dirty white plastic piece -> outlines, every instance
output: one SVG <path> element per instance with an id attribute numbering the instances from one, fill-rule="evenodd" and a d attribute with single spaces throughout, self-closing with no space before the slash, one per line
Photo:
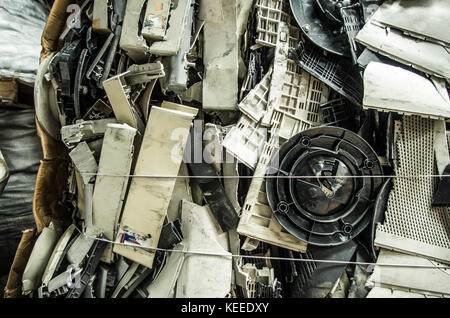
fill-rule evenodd
<path id="1" fill-rule="evenodd" d="M 249 117 L 243 114 L 235 126 L 228 132 L 223 141 L 223 145 L 227 150 L 231 154 L 244 164 L 253 169 L 255 168 L 260 154 L 265 142 L 267 139 L 267 129 L 263 127 L 257 122 L 256 122 Z"/>
<path id="2" fill-rule="evenodd" d="M 227 178 L 223 180 L 225 193 L 230 200 L 236 212 L 240 215 L 240 210 L 241 208 L 238 201 L 238 188 L 239 184 L 238 161 L 235 159 L 233 163 L 225 161 L 222 165 L 223 176 L 233 176 L 237 178 Z M 232 155 L 225 153 L 225 159 Z"/>
<path id="3" fill-rule="evenodd" d="M 49 94 L 55 94 L 51 82 L 45 77 L 48 72 L 49 66 L 55 54 L 54 52 L 41 61 L 37 70 L 36 80 L 34 86 L 34 97 L 37 121 L 38 120 L 43 130 L 49 135 L 56 140 L 61 140 L 61 123 L 59 119 L 58 111 L 53 108 L 55 107 L 49 107 L 51 98 Z"/>
<path id="4" fill-rule="evenodd" d="M 328 97 L 330 91 L 329 87 L 299 67 L 295 61 L 288 59 L 287 62 L 287 67 L 280 99 L 277 106 L 279 110 L 298 118 L 307 123 L 311 123 L 310 128 L 317 125 L 321 122 L 320 113 L 320 105 L 328 101 Z"/>
<path id="5" fill-rule="evenodd" d="M 178 1 L 177 6 L 171 9 L 165 40 L 163 41 L 156 41 L 152 43 L 149 49 L 149 53 L 161 56 L 170 56 L 177 55 L 179 52 L 182 40 L 184 35 L 184 31 L 186 23 L 192 3 L 192 0 L 186 0 L 182 1 Z"/>
<path id="6" fill-rule="evenodd" d="M 299 119 L 299 118 L 293 115 L 275 110 L 272 117 L 272 123 L 279 122 L 278 136 L 280 140 L 280 144 L 289 139 L 295 135 L 300 132 L 318 125 L 318 123 Z"/>
<path id="7" fill-rule="evenodd" d="M 234 110 L 237 108 L 238 86 L 238 58 L 239 52 L 237 30 L 237 9 L 236 0 L 227 0 L 222 2 L 223 15 L 224 17 L 223 21 L 206 21 L 203 28 L 204 40 L 204 47 L 203 59 L 205 70 L 205 75 L 203 81 L 203 90 L 202 94 L 203 102 L 203 108 L 206 110 Z"/>
<path id="8" fill-rule="evenodd" d="M 402 30 L 406 34 L 430 41 L 436 41 L 450 45 L 450 34 L 447 28 L 442 26 L 448 25 L 448 19 L 450 12 L 450 2 L 445 0 L 406 0 L 394 1 L 390 0 L 383 3 L 375 13 L 373 19 L 387 26 Z"/>
<path id="9" fill-rule="evenodd" d="M 247 263 L 245 264 L 238 264 L 238 271 L 236 283 L 239 287 L 240 286 L 243 293 L 244 298 L 256 298 L 256 282 L 262 283 L 267 286 L 273 286 L 274 282 L 276 281 L 273 268 L 263 267 L 262 269 L 258 269 L 255 264 Z"/>
<path id="10" fill-rule="evenodd" d="M 260 82 L 252 89 L 238 105 L 239 110 L 248 116 L 253 120 L 257 122 L 262 118 L 267 109 L 268 98 L 272 72 L 272 67 L 269 70 Z"/>
<path id="11" fill-rule="evenodd" d="M 242 48 L 240 53 L 239 54 L 241 60 L 241 53 L 246 51 L 247 47 L 246 43 L 243 48 L 242 45 L 242 41 L 247 41 L 243 39 L 243 35 L 247 32 L 248 19 L 251 18 L 251 13 L 253 6 L 254 0 L 237 0 L 236 7 L 237 5 L 237 21 L 236 19 L 237 27 L 237 32 L 239 43 L 239 47 Z M 205 2 L 215 2 L 213 1 L 202 1 Z"/>
<path id="12" fill-rule="evenodd" d="M 425 268 L 403 267 L 375 266 L 373 274 L 370 277 L 367 284 L 379 287 L 385 287 L 438 296 L 442 297 L 444 295 L 450 296 L 450 270 L 435 268 Z M 427 266 L 437 266 L 441 265 L 426 258 L 414 256 L 387 250 L 381 249 L 376 263 L 395 264 L 401 264 Z"/>
<path id="13" fill-rule="evenodd" d="M 187 247 L 182 243 L 180 243 L 173 248 L 174 252 L 171 252 L 170 256 L 167 257 L 166 263 L 158 276 L 147 288 L 148 298 L 173 298 L 175 294 L 175 285 L 179 276 L 184 259 L 186 254 L 182 252 L 187 251 Z"/>
<path id="14" fill-rule="evenodd" d="M 140 64 L 134 64 L 129 67 L 126 72 L 120 74 L 125 78 L 125 82 L 130 86 L 140 84 L 148 83 L 154 80 L 165 76 L 164 67 L 160 60 L 156 60 L 156 61 L 152 63 Z"/>
<path id="15" fill-rule="evenodd" d="M 184 239 L 183 241 L 188 247 L 188 251 L 201 251 L 205 253 L 223 254 L 228 256 L 219 256 L 188 254 L 186 256 L 177 282 L 176 293 L 176 298 L 223 298 L 230 292 L 231 286 L 232 264 L 231 254 L 219 243 L 221 231 L 211 212 L 207 206 L 200 206 L 187 201 L 182 201 L 182 227 Z"/>
<path id="16" fill-rule="evenodd" d="M 72 264 L 77 266 L 81 266 L 80 265 L 82 261 L 89 251 L 94 242 L 94 239 L 87 236 L 81 233 L 80 233 L 67 252 L 66 257 L 66 259 Z"/>
<path id="17" fill-rule="evenodd" d="M 167 23 L 169 19 L 169 15 L 171 2 L 170 0 L 148 0 L 141 33 L 147 40 L 164 40 L 165 38 Z"/>
<path id="18" fill-rule="evenodd" d="M 79 205 L 83 204 L 82 208 L 79 210 L 84 218 L 86 227 L 92 226 L 92 199 L 94 187 L 92 182 L 95 178 L 95 172 L 97 174 L 98 166 L 91 150 L 86 142 L 81 142 L 68 154 L 77 170 L 76 176 L 78 181 L 79 179 L 83 182 L 76 182 L 78 187 L 80 200 L 78 202 Z"/>
<path id="19" fill-rule="evenodd" d="M 115 230 L 119 220 L 128 184 L 130 171 L 135 151 L 135 145 L 138 141 L 136 137 L 137 130 L 125 124 L 110 124 L 105 134 L 99 164 L 98 174 L 95 184 L 93 198 L 93 222 L 92 227 L 86 228 L 86 233 L 90 235 L 97 236 L 102 232 L 107 240 L 115 240 Z M 112 249 L 112 245 L 108 244 L 102 257 L 102 262 L 111 263 L 113 258 Z"/>
<path id="20" fill-rule="evenodd" d="M 212 22 L 222 21 L 224 17 L 223 16 L 223 9 L 222 4 L 223 0 L 208 0 L 206 1 L 200 1 L 200 5 L 198 15 L 198 19 L 205 21 Z"/>
<path id="21" fill-rule="evenodd" d="M 92 29 L 96 32 L 106 34 L 111 33 L 109 26 L 108 2 L 108 0 L 94 0 L 93 8 L 93 12 Z"/>
<path id="22" fill-rule="evenodd" d="M 276 109 L 280 100 L 282 89 L 283 91 L 283 85 L 286 81 L 286 74 L 288 63 L 289 41 L 289 28 L 286 22 L 280 22 L 278 30 L 279 34 L 277 40 L 276 47 L 273 64 L 273 70 L 270 84 L 270 88 L 267 106 L 267 110 L 262 120 L 262 125 L 266 126 L 270 126 L 272 114 L 274 109 Z"/>
<path id="23" fill-rule="evenodd" d="M 412 115 L 416 115 L 438 119 L 446 118 L 450 118 L 450 102 L 442 97 L 431 81 L 417 74 L 398 67 L 387 64 L 375 62 L 370 62 L 366 68 L 364 74 L 364 92 L 363 107 L 366 109 L 374 109 L 378 111 L 396 112 L 401 114 Z"/>
<path id="24" fill-rule="evenodd" d="M 89 120 L 88 121 L 80 120 L 74 124 L 61 127 L 61 139 L 69 148 L 73 148 L 77 144 L 82 141 L 97 138 L 103 136 L 107 128 L 108 124 L 117 123 L 117 120 L 114 118 L 105 118 L 107 119 Z"/>
<path id="25" fill-rule="evenodd" d="M 69 154 L 70 157 L 74 165 L 80 174 L 84 184 L 88 184 L 91 180 L 95 178 L 94 174 L 98 171 L 98 166 L 96 161 L 91 150 L 86 142 L 80 142 Z"/>
<path id="26" fill-rule="evenodd" d="M 124 123 L 138 130 L 141 134 L 145 131 L 145 126 L 136 106 L 130 100 L 130 90 L 125 81 L 124 76 L 128 73 L 123 73 L 116 76 L 112 77 L 105 81 L 103 83 L 104 88 L 113 109 L 115 117 L 116 117 L 118 122 L 123 124 Z"/>
<path id="27" fill-rule="evenodd" d="M 190 114 L 195 117 L 197 114 L 199 109 L 191 107 L 175 103 L 167 101 L 163 101 L 161 105 L 161 109 L 162 108 L 170 110 L 185 112 L 185 113 Z"/>
<path id="28" fill-rule="evenodd" d="M 285 248 L 301 252 L 306 251 L 307 244 L 288 233 L 279 223 L 274 216 L 272 211 L 268 203 L 265 191 L 265 185 L 263 176 L 265 175 L 270 163 L 271 158 L 278 148 L 278 140 L 272 137 L 266 144 L 254 173 L 255 178 L 253 178 L 244 203 L 241 218 L 237 230 L 238 233 L 260 241 L 262 241 Z"/>
<path id="29" fill-rule="evenodd" d="M 188 102 L 196 101 L 200 103 L 202 102 L 202 83 L 201 81 L 192 85 L 180 95 L 180 97 L 183 101 Z"/>
<path id="30" fill-rule="evenodd" d="M 278 40 L 280 24 L 282 22 L 290 23 L 290 10 L 288 0 L 257 0 L 255 6 L 258 8 L 257 13 L 257 24 L 256 28 L 257 34 L 257 38 L 255 42 L 261 45 L 271 47 L 275 47 Z"/>
<path id="31" fill-rule="evenodd" d="M 393 186 L 388 198 L 384 223 L 377 226 L 375 240 L 375 246 L 410 254 L 419 255 L 439 261 L 450 262 L 450 215 L 446 207 L 432 207 L 432 203 L 434 192 L 434 178 L 420 177 L 416 178 L 393 178 Z M 402 123 L 396 122 L 400 127 L 395 134 L 395 146 L 398 160 L 394 161 L 395 174 L 401 176 L 427 176 L 436 174 L 434 155 L 434 120 L 413 116 L 403 116 Z"/>
<path id="32" fill-rule="evenodd" d="M 153 106 L 151 112 L 134 171 L 134 175 L 147 175 L 172 176 L 165 178 L 132 177 L 129 191 L 125 202 L 119 230 L 116 240 L 121 243 L 134 244 L 138 247 L 157 247 L 163 223 L 165 218 L 176 180 L 173 176 L 178 174 L 192 121 L 198 109 L 190 108 L 190 112 L 183 111 L 187 106 L 180 107 L 180 110 L 172 110 Z M 113 251 L 142 265 L 151 268 L 153 263 L 155 252 L 116 244 Z"/>
<path id="33" fill-rule="evenodd" d="M 187 89 L 189 68 L 190 68 L 191 64 L 188 60 L 187 56 L 191 50 L 191 38 L 194 21 L 194 14 L 195 9 L 193 4 L 189 8 L 188 14 L 184 22 L 183 32 L 181 35 L 181 41 L 179 50 L 177 55 L 169 57 L 169 63 L 167 81 L 167 89 L 179 95 Z"/>
<path id="34" fill-rule="evenodd" d="M 372 19 L 370 19 L 356 36 L 356 40 L 373 51 L 389 57 L 403 64 L 410 65 L 419 70 L 438 77 L 450 78 L 450 55 L 447 47 L 434 43 L 421 40 L 408 36 L 404 35 L 401 31 L 381 26 Z"/>
<path id="35" fill-rule="evenodd" d="M 61 259 L 62 255 L 70 240 L 73 236 L 76 229 L 75 225 L 71 224 L 61 236 L 58 241 L 54 247 L 53 251 L 42 276 L 42 284 L 47 285 L 52 278 L 59 263 Z"/>
<path id="36" fill-rule="evenodd" d="M 177 178 L 167 211 L 167 216 L 170 223 L 176 220 L 181 218 L 180 204 L 182 200 L 192 201 L 191 187 L 190 187 L 188 175 L 189 176 L 188 169 L 186 163 L 182 162 L 178 174 L 179 178 Z"/>
<path id="37" fill-rule="evenodd" d="M 143 36 L 139 32 L 139 20 L 146 0 L 130 0 L 132 1 L 127 1 L 126 8 L 120 40 L 119 44 L 121 49 L 125 50 L 130 58 L 135 62 L 141 64 L 147 62 L 149 57 L 148 52 L 149 48 Z"/>
<path id="38" fill-rule="evenodd" d="M 47 287 L 47 291 L 49 294 L 54 293 L 59 289 L 61 288 L 67 290 L 68 290 L 67 283 L 71 281 L 72 279 L 73 273 L 69 270 L 67 270 L 50 280 Z"/>
<path id="39" fill-rule="evenodd" d="M 243 244 L 242 245 L 242 250 L 248 251 L 252 251 L 256 249 L 259 245 L 260 241 L 249 237 L 246 237 Z"/>
<path id="40" fill-rule="evenodd" d="M 52 221 L 49 226 L 44 228 L 36 241 L 24 271 L 22 278 L 22 291 L 23 295 L 27 295 L 33 292 L 40 285 L 45 268 L 61 232 Z"/>

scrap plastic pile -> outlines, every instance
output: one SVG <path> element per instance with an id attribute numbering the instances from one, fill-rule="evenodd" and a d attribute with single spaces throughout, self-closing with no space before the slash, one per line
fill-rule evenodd
<path id="1" fill-rule="evenodd" d="M 70 158 L 66 182 L 57 207 L 67 216 L 66 220 L 50 220 L 39 234 L 22 277 L 22 294 L 30 297 L 109 298 L 202 297 L 339 297 L 449 296 L 449 272 L 438 267 L 450 263 L 450 154 L 450 104 L 448 90 L 450 75 L 449 1 L 305 0 L 99 0 L 82 2 L 59 37 L 60 49 L 41 60 L 35 84 L 36 117 L 46 134 L 64 143 Z M 381 266 L 386 263 L 424 265 L 419 268 Z"/>

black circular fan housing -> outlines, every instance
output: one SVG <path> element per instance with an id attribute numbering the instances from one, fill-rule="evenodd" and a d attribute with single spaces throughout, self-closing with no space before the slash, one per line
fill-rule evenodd
<path id="1" fill-rule="evenodd" d="M 377 155 L 368 143 L 358 135 L 346 129 L 337 127 L 318 127 L 301 132 L 284 143 L 278 152 L 273 158 L 266 179 L 266 191 L 270 206 L 280 224 L 290 233 L 296 237 L 312 245 L 323 246 L 333 246 L 342 244 L 352 239 L 362 231 L 370 222 L 373 214 L 373 203 L 376 198 L 378 189 L 382 182 L 382 169 Z"/>
<path id="2" fill-rule="evenodd" d="M 350 56 L 350 48 L 347 36 L 345 31 L 340 12 L 340 8 L 350 5 L 355 1 L 351 0 L 290 0 L 291 10 L 295 19 L 305 35 L 316 45 L 332 53 L 342 56 Z"/>

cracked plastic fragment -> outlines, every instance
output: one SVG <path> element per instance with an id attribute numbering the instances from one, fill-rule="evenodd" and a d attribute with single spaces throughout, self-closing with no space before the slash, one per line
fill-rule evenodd
<path id="1" fill-rule="evenodd" d="M 192 5 L 192 0 L 185 0 L 183 1 L 179 0 L 173 3 L 176 5 L 171 9 L 170 16 L 168 22 L 168 27 L 166 32 L 166 36 L 164 41 L 156 41 L 152 43 L 148 51 L 152 54 L 160 56 L 170 56 L 177 55 L 180 50 L 182 40 L 185 35 L 184 32 L 189 13 Z"/>
<path id="2" fill-rule="evenodd" d="M 103 136 L 107 128 L 108 124 L 117 123 L 117 120 L 114 118 L 106 118 L 108 119 L 88 120 L 89 121 L 78 120 L 76 124 L 63 126 L 61 129 L 61 140 L 65 143 L 67 147 L 72 148 L 78 143 L 82 141 L 88 141 Z"/>
<path id="3" fill-rule="evenodd" d="M 127 2 L 125 14 L 123 22 L 123 26 L 120 38 L 120 48 L 126 51 L 127 53 L 134 62 L 139 63 L 143 63 L 147 62 L 148 58 L 148 54 L 149 48 L 146 41 L 143 37 L 139 32 L 140 31 L 138 27 L 139 23 L 140 15 L 146 0 L 132 0 Z"/>
<path id="4" fill-rule="evenodd" d="M 171 2 L 170 0 L 148 0 L 145 15 L 141 32 L 144 37 L 149 40 L 164 40 L 166 32 L 167 24 L 169 17 Z"/>

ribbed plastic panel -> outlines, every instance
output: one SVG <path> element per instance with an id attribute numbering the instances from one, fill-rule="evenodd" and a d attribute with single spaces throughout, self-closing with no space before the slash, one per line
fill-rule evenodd
<path id="1" fill-rule="evenodd" d="M 265 174 L 270 163 L 272 157 L 278 149 L 278 138 L 270 138 L 269 142 L 266 143 L 254 173 L 254 177 L 251 182 L 242 210 L 241 218 L 237 230 L 238 233 L 255 239 L 285 248 L 301 252 L 306 252 L 306 243 L 296 238 L 287 232 L 279 223 L 274 216 L 267 200 L 266 189 L 264 178 L 262 178 Z"/>
<path id="2" fill-rule="evenodd" d="M 257 0 L 256 5 L 258 9 L 257 16 L 257 37 L 256 42 L 264 46 L 275 47 L 277 42 L 279 27 L 280 22 L 290 23 L 290 13 L 289 5 L 288 1 L 284 0 Z"/>
<path id="3" fill-rule="evenodd" d="M 302 68 L 328 85 L 356 105 L 361 105 L 363 96 L 363 85 L 361 77 L 351 63 L 344 59 L 338 57 L 331 54 L 325 55 L 323 51 L 318 47 L 310 44 L 300 43 L 298 53 L 299 62 Z"/>
<path id="4" fill-rule="evenodd" d="M 260 82 L 254 87 L 238 105 L 238 108 L 244 113 L 250 117 L 255 121 L 259 121 L 263 115 L 267 108 L 268 98 L 270 83 L 271 79 L 272 69 L 270 69 Z"/>
<path id="5" fill-rule="evenodd" d="M 300 28 L 296 27 L 297 26 L 290 25 L 289 28 L 289 48 L 292 49 L 297 49 L 300 39 Z"/>
<path id="6" fill-rule="evenodd" d="M 376 245 L 437 258 L 441 258 L 445 260 L 450 253 L 450 218 L 448 209 L 444 207 L 431 207 L 434 190 L 434 179 L 430 177 L 404 178 L 405 177 L 393 178 L 393 188 L 389 195 L 385 217 L 385 222 L 377 227 L 377 236 L 375 240 Z M 394 165 L 396 176 L 423 176 L 436 174 L 434 155 L 434 120 L 422 118 L 415 116 L 404 116 L 400 128 L 396 134 L 396 147 L 398 159 Z M 421 246 L 429 246 L 437 248 L 422 248 Z M 401 243 L 402 240 L 409 243 Z M 382 239 L 386 237 L 391 239 Z"/>
<path id="7" fill-rule="evenodd" d="M 267 138 L 266 129 L 261 127 L 259 123 L 243 113 L 242 115 L 237 123 L 225 137 L 222 145 L 234 156 L 250 168 L 255 168 L 258 161 L 259 154 Z"/>
<path id="8" fill-rule="evenodd" d="M 324 103 L 328 100 L 329 88 L 324 84 L 299 67 L 294 60 L 287 60 L 287 68 L 280 101 L 278 107 L 281 111 L 285 112 L 305 121 L 316 123 L 320 123 L 320 104 Z"/>

